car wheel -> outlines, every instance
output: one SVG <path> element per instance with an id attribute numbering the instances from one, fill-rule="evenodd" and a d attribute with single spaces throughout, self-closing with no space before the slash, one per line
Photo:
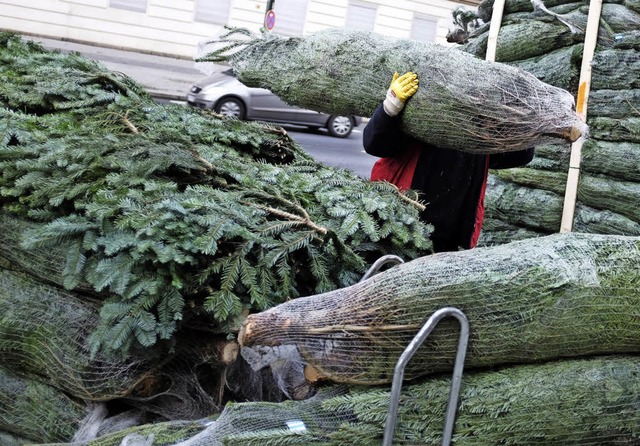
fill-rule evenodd
<path id="1" fill-rule="evenodd" d="M 331 116 L 328 121 L 327 126 L 328 131 L 330 135 L 335 137 L 344 138 L 348 137 L 351 133 L 354 127 L 352 119 L 348 116 Z"/>
<path id="2" fill-rule="evenodd" d="M 234 98 L 224 98 L 219 101 L 215 104 L 214 110 L 221 115 L 242 120 L 245 116 L 245 107 L 243 103 L 238 99 Z"/>

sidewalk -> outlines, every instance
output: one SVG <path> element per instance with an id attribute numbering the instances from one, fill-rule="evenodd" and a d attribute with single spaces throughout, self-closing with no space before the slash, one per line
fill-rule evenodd
<path id="1" fill-rule="evenodd" d="M 57 49 L 63 52 L 70 52 L 75 51 L 90 59 L 98 60 L 108 69 L 126 74 L 143 86 L 155 98 L 178 101 L 186 101 L 186 94 L 194 82 L 207 76 L 207 74 L 197 69 L 194 61 L 183 59 L 159 56 L 116 49 L 107 48 L 65 41 L 24 35 L 22 39 L 36 41 L 48 49 Z"/>

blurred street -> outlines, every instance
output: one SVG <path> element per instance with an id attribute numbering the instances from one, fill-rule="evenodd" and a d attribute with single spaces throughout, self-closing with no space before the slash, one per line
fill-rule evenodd
<path id="1" fill-rule="evenodd" d="M 196 68 L 194 60 L 181 59 L 128 51 L 82 44 L 59 40 L 24 35 L 23 39 L 37 42 L 49 49 L 57 49 L 63 52 L 78 52 L 88 58 L 100 61 L 104 66 L 113 71 L 121 72 L 129 76 L 146 88 L 154 98 L 178 101 L 185 101 L 188 90 L 195 81 L 207 75 Z M 196 53 L 196 48 L 194 48 L 194 56 Z"/>
<path id="2" fill-rule="evenodd" d="M 32 40 L 41 44 L 46 48 L 59 50 L 63 52 L 78 52 L 87 58 L 97 60 L 110 70 L 123 73 L 129 76 L 145 88 L 159 102 L 168 101 L 186 104 L 186 94 L 194 82 L 207 76 L 205 72 L 199 70 L 193 60 L 174 58 L 102 47 L 25 35 L 24 40 Z M 291 135 L 309 154 L 322 163 L 336 167 L 349 169 L 364 178 L 368 178 L 373 164 L 377 158 L 366 154 L 362 147 L 362 131 L 364 124 L 356 128 L 348 138 L 342 139 L 328 136 L 325 130 L 311 131 L 303 127 L 291 126 L 283 126 Z M 201 69 L 215 69 L 215 66 L 202 64 Z M 219 64 L 219 69 L 227 68 Z"/>

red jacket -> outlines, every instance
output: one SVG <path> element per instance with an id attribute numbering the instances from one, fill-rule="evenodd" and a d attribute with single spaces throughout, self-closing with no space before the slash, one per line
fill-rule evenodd
<path id="1" fill-rule="evenodd" d="M 399 117 L 389 117 L 380 105 L 363 131 L 363 141 L 365 152 L 382 158 L 374 164 L 371 176 L 371 181 L 384 180 L 397 185 L 401 190 L 412 189 L 418 191 L 427 208 L 421 215 L 422 220 L 433 225 L 434 229 L 431 237 L 436 252 L 473 248 L 476 244 L 481 230 L 484 217 L 484 198 L 488 173 L 488 169 L 512 168 L 525 165 L 533 159 L 534 149 L 490 155 L 472 154 L 460 151 L 440 148 L 420 141 L 401 131 Z"/>

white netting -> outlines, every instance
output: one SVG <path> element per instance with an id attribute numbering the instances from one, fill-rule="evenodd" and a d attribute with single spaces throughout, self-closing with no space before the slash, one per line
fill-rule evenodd
<path id="1" fill-rule="evenodd" d="M 87 402 L 120 400 L 122 407 L 140 407 L 148 416 L 144 420 L 153 418 L 166 419 L 194 419 L 217 412 L 220 403 L 219 388 L 224 384 L 219 382 L 219 372 L 216 368 L 222 363 L 214 344 L 206 339 L 185 342 L 171 355 L 156 356 L 139 353 L 123 357 L 110 356 L 103 353 L 92 353 L 87 342 L 98 321 L 98 308 L 86 297 L 69 292 L 16 272 L 0 268 L 0 361 L 7 370 L 26 378 L 28 385 L 49 387 L 84 406 Z M 108 420 L 105 416 L 84 422 L 85 429 L 103 432 L 117 420 L 110 416 Z M 29 418 L 27 407 L 12 406 L 9 415 L 21 419 Z M 65 427 L 65 422 L 60 418 L 57 423 Z"/>
<path id="2" fill-rule="evenodd" d="M 3 367 L 0 367 L 0 431 L 9 432 L 17 436 L 40 442 L 54 442 L 68 440 L 80 426 L 81 421 L 85 414 L 85 404 L 81 401 L 71 398 L 53 387 L 33 380 L 26 379 L 10 372 Z M 0 444 L 4 446 L 11 444 L 10 442 L 5 443 L 0 434 Z"/>
<path id="3" fill-rule="evenodd" d="M 35 378 L 78 397 L 92 401 L 128 395 L 156 366 L 140 358 L 132 357 L 121 359 L 108 357 L 102 354 L 92 355 L 87 340 L 98 321 L 98 308 L 67 292 L 35 280 L 28 276 L 0 269 L 0 314 L 4 315 L 0 323 L 0 356 L 2 363 L 17 373 Z"/>
<path id="4" fill-rule="evenodd" d="M 346 388 L 336 387 L 320 392 L 315 396 L 304 401 L 297 402 L 242 404 L 230 404 L 225 408 L 220 417 L 201 433 L 186 441 L 176 446 L 219 446 L 233 444 L 235 440 L 228 439 L 238 434 L 253 438 L 258 442 L 263 435 L 288 436 L 305 436 L 310 433 L 316 433 L 322 435 L 328 432 L 336 431 L 341 424 L 355 420 L 350 410 L 342 410 L 338 409 L 330 412 L 322 409 L 323 401 L 347 393 Z"/>

